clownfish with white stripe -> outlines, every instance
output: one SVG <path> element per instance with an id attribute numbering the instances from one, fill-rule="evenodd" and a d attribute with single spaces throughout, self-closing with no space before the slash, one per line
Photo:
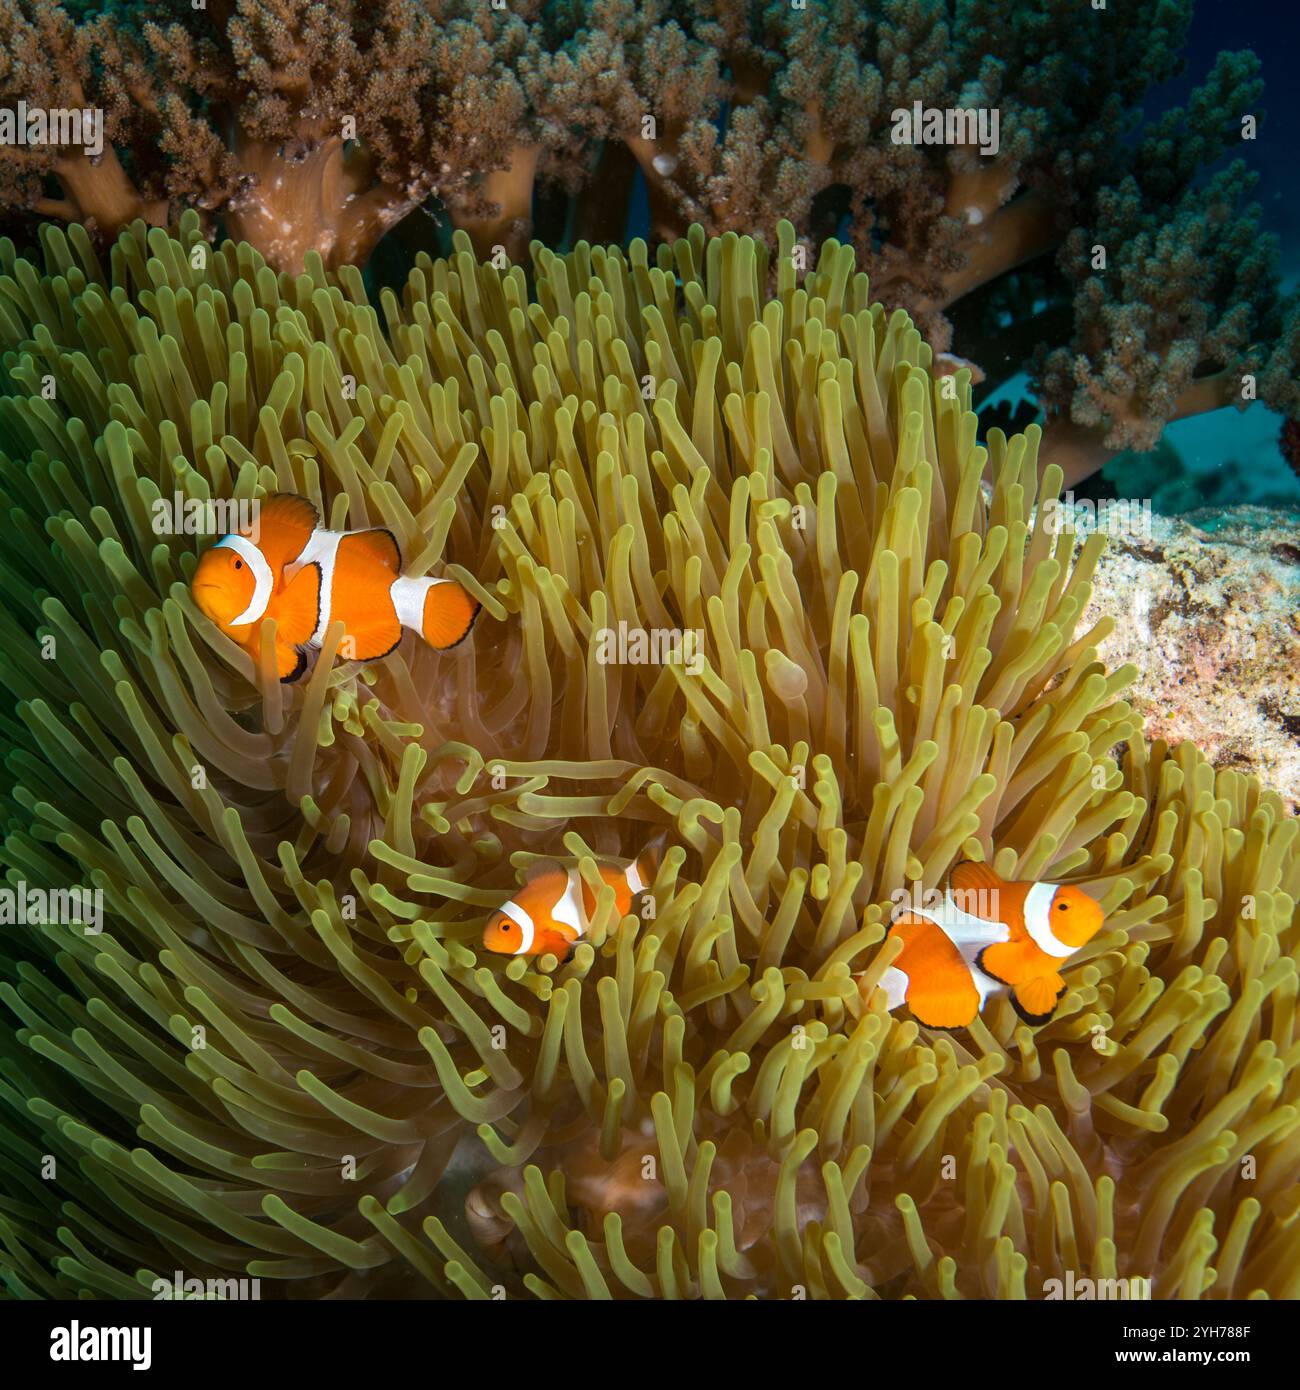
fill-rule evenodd
<path id="1" fill-rule="evenodd" d="M 596 906 L 596 896 L 581 877 L 578 867 L 547 869 L 529 880 L 516 896 L 493 914 L 484 930 L 483 943 L 487 950 L 498 954 L 540 956 L 549 952 L 563 961 L 578 940 L 586 935 Z M 624 867 L 598 865 L 599 878 L 615 890 L 615 921 L 629 912 L 636 897 L 650 887 L 658 867 L 658 850 L 651 850 Z"/>
<path id="2" fill-rule="evenodd" d="M 1078 887 L 1038 882 L 1004 880 L 985 863 L 965 862 L 955 866 L 941 904 L 934 909 L 912 906 L 889 930 L 904 941 L 902 953 L 879 980 L 891 1010 L 905 1002 L 916 1020 L 928 1027 L 948 1029 L 969 1027 L 992 994 L 1008 988 L 1013 1007 L 1024 1021 L 1035 1027 L 1050 1021 L 1067 987 L 1058 967 L 1093 938 L 1105 921 L 1100 905 Z"/>
<path id="3" fill-rule="evenodd" d="M 343 619 L 346 629 L 339 650 L 344 659 L 367 661 L 385 656 L 399 644 L 403 628 L 412 628 L 432 647 L 443 651 L 466 638 L 482 606 L 460 585 L 449 579 L 403 577 L 400 549 L 390 530 L 379 528 L 339 533 L 322 528 L 314 504 L 300 496 L 278 493 L 261 502 L 256 532 L 227 534 L 200 557 L 190 586 L 197 606 L 224 633 L 260 662 L 262 622 L 276 619 L 276 673 L 284 683 L 297 679 L 307 667 L 306 647 L 319 648 L 332 619 Z"/>

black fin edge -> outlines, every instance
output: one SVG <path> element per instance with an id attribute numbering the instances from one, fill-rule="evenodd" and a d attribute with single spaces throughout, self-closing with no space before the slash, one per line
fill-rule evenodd
<path id="1" fill-rule="evenodd" d="M 1014 989 L 1013 983 L 996 974 L 983 963 L 984 954 L 991 947 L 985 946 L 976 954 L 975 963 L 982 973 L 1001 984 Z M 992 943 L 996 944 L 1007 944 L 1005 943 Z"/>
<path id="2" fill-rule="evenodd" d="M 293 671 L 279 680 L 282 685 L 296 682 L 303 674 L 307 665 L 307 657 L 305 651 L 298 647 L 297 652 L 298 661 Z"/>
<path id="3" fill-rule="evenodd" d="M 1056 995 L 1056 999 L 1050 1011 L 1043 1015 L 1033 1015 L 1026 1011 L 1019 1002 L 1013 988 L 1009 998 L 1013 1008 L 1019 1017 L 1028 1025 L 1034 1027 L 1041 1026 L 1049 1022 L 1054 1015 L 1061 999 L 1069 986 L 1064 984 Z"/>
<path id="4" fill-rule="evenodd" d="M 963 859 L 952 865 L 949 869 L 943 880 L 945 890 L 952 891 L 952 877 L 955 870 L 963 864 L 969 862 L 981 862 L 979 861 L 970 861 Z"/>
<path id="5" fill-rule="evenodd" d="M 398 557 L 397 564 L 397 574 L 400 576 L 403 563 L 402 551 L 397 538 L 390 528 L 384 527 L 374 527 L 369 529 L 382 531 L 389 536 L 393 543 L 394 549 Z"/>
<path id="6" fill-rule="evenodd" d="M 381 660 L 394 652 L 400 644 L 402 632 L 401 626 L 399 623 L 399 635 L 397 640 L 387 649 L 382 652 L 363 658 L 357 657 L 347 658 L 361 664 Z"/>
<path id="7" fill-rule="evenodd" d="M 310 507 L 315 517 L 315 524 L 317 529 L 321 528 L 321 511 L 311 499 L 302 494 L 277 491 L 266 496 L 261 500 L 265 503 L 269 503 L 279 499 L 301 501 Z"/>
<path id="8" fill-rule="evenodd" d="M 922 1026 L 932 1031 L 941 1031 L 947 1033 L 953 1033 L 968 1030 L 971 1024 L 944 1025 L 936 1024 L 926 1022 L 913 1012 L 913 1018 Z M 976 1017 L 980 1016 L 977 1011 Z"/>
<path id="9" fill-rule="evenodd" d="M 324 578 L 322 564 L 314 561 L 309 564 L 316 569 L 318 578 L 317 613 L 316 622 L 312 630 L 312 636 L 320 629 L 322 612 Z"/>

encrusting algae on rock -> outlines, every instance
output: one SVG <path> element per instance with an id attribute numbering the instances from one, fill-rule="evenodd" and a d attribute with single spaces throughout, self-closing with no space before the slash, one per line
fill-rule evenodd
<path id="1" fill-rule="evenodd" d="M 1110 546 L 1101 563 L 1085 623 L 1109 613 L 1116 625 L 1098 651 L 1103 661 L 1130 661 L 1138 670 L 1132 698 L 1150 736 L 1172 742 L 1190 739 L 1219 767 L 1227 766 L 1265 778 L 1293 815 L 1300 809 L 1300 547 L 1294 543 L 1300 516 L 1243 506 L 1190 517 L 1153 517 L 1149 537 L 1132 537 Z"/>
<path id="2" fill-rule="evenodd" d="M 1149 1277 L 1155 1297 L 1300 1295 L 1297 823 L 1256 779 L 1212 768 L 1194 747 L 1147 743 L 1122 692 L 1133 673 L 1095 660 L 1109 623 L 1077 632 L 1104 539 L 1048 535 L 1034 509 L 1061 488 L 1060 469 L 1036 466 L 1037 431 L 978 445 L 966 374 L 932 379 L 929 349 L 903 312 L 885 317 L 848 250 L 830 242 L 806 277 L 795 272 L 789 227 L 775 250 L 737 235 L 555 255 L 534 244 L 535 277 L 478 263 L 465 243 L 371 307 L 355 269 L 275 275 L 247 245 L 205 246 L 191 217 L 177 239 L 133 225 L 101 265 L 80 228 L 42 230 L 43 270 L 1 245 L 4 683 L 19 705 L 4 717 L 7 876 L 103 888 L 105 931 L 48 926 L 4 933 L 0 1266 L 12 1294 L 146 1297 L 155 1272 L 248 1273 L 271 1295 L 698 1297 L 1044 1296 L 1052 1279 Z M 189 498 L 305 495 L 331 529 L 387 526 L 416 577 L 436 566 L 484 606 L 471 640 L 441 655 L 409 636 L 381 663 L 339 662 L 335 622 L 310 673 L 294 688 L 269 677 L 194 608 L 187 585 L 206 538 L 153 531 L 153 503 L 178 489 Z M 997 997 L 964 1033 L 930 1033 L 872 988 L 898 953 L 885 938 L 892 892 L 940 885 L 959 858 L 985 859 L 1004 879 L 1067 881 L 1099 900 L 1106 926 L 1065 965 L 1066 992 L 1049 1024 L 1034 1031 Z M 507 958 L 481 948 L 484 924 L 537 861 L 577 865 L 597 906 L 569 960 Z M 699 662 L 601 663 L 602 634 L 620 627 L 700 633 Z M 641 913 L 617 920 L 598 863 L 629 861 L 660 831 L 668 845 Z"/>

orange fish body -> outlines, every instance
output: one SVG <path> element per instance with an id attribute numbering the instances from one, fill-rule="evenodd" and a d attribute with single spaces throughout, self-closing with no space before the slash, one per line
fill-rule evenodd
<path id="1" fill-rule="evenodd" d="M 484 932 L 484 947 L 497 954 L 536 956 L 550 953 L 564 960 L 577 940 L 586 935 L 596 904 L 596 898 L 575 867 L 545 871 L 525 884 L 516 897 L 502 906 L 490 919 Z M 615 891 L 615 920 L 628 913 L 636 896 L 649 887 L 657 868 L 656 855 L 646 854 L 624 867 L 598 866 L 599 877 Z"/>
<path id="2" fill-rule="evenodd" d="M 1067 987 L 1058 967 L 1094 936 L 1105 921 L 1100 906 L 1084 892 L 1072 886 L 1003 880 L 986 864 L 967 862 L 954 868 L 942 906 L 934 912 L 915 908 L 892 925 L 891 933 L 903 938 L 903 951 L 880 981 L 892 1008 L 905 1001 L 917 1021 L 934 1028 L 968 1028 L 991 994 L 1006 986 L 1018 1015 L 1033 1026 L 1049 1021 Z"/>
<path id="3" fill-rule="evenodd" d="M 222 538 L 200 558 L 191 585 L 196 605 L 228 636 L 260 661 L 262 622 L 276 619 L 275 662 L 281 681 L 295 680 L 306 667 L 305 647 L 319 648 L 332 619 L 342 619 L 346 628 L 338 651 L 343 659 L 366 661 L 386 655 L 398 645 L 404 627 L 412 628 L 437 650 L 454 646 L 467 635 L 481 607 L 461 585 L 446 579 L 402 577 L 400 552 L 393 534 L 383 528 L 352 532 L 334 532 L 321 528 L 315 507 L 304 498 L 278 493 L 261 504 L 255 541 L 251 533 L 233 533 Z"/>

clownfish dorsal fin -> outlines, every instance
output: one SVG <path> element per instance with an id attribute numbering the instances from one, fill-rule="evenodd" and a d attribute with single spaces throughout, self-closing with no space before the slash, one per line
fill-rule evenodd
<path id="1" fill-rule="evenodd" d="M 281 526 L 302 535 L 304 539 L 320 526 L 319 511 L 309 499 L 296 494 L 276 493 L 268 496 L 262 500 L 256 514 L 256 525 L 260 528 L 268 525 Z"/>
<path id="2" fill-rule="evenodd" d="M 385 528 L 375 528 L 351 533 L 351 541 L 356 549 L 363 551 L 383 568 L 395 577 L 400 573 L 402 561 L 400 549 L 392 532 Z"/>
<path id="3" fill-rule="evenodd" d="M 298 557 L 319 525 L 319 512 L 307 498 L 293 494 L 275 493 L 261 500 L 255 515 L 255 525 L 249 533 L 274 570 L 282 568 Z"/>
<path id="4" fill-rule="evenodd" d="M 948 874 L 948 896 L 965 912 L 974 917 L 981 917 L 988 922 L 1004 919 L 1004 895 L 1010 885 L 991 866 L 967 858 Z"/>
<path id="5" fill-rule="evenodd" d="M 963 861 L 953 868 L 949 877 L 949 887 L 955 892 L 987 892 L 998 891 L 1006 887 L 1006 882 L 986 863 L 974 861 Z"/>
<path id="6" fill-rule="evenodd" d="M 544 857 L 534 859 L 520 869 L 520 891 L 541 880 L 565 871 L 555 861 Z"/>
<path id="7" fill-rule="evenodd" d="M 634 862 L 636 874 L 642 887 L 637 891 L 646 891 L 652 886 L 658 871 L 660 859 L 658 851 L 652 849 L 644 851 Z"/>
<path id="8" fill-rule="evenodd" d="M 662 862 L 668 841 L 668 831 L 666 827 L 660 829 L 646 844 L 635 861 L 642 879 L 648 885 L 653 881 Z"/>

